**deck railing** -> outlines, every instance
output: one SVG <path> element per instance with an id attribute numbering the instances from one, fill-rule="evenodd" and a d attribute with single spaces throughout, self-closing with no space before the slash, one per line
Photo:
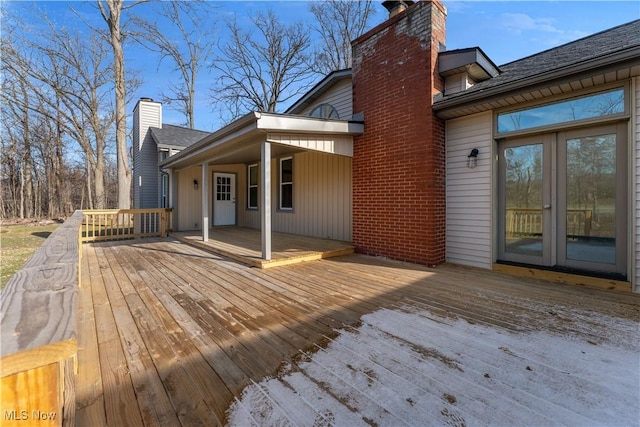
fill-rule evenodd
<path id="1" fill-rule="evenodd" d="M 78 348 L 76 328 L 77 304 L 81 247 L 78 240 L 78 233 L 82 220 L 82 212 L 77 210 L 74 215 L 55 230 L 17 273 L 9 281 L 1 292 L 0 328 L 1 332 L 1 369 L 2 397 L 0 404 L 0 426 L 27 425 L 47 426 L 74 425 L 75 399 L 74 381 Z"/>
<path id="2" fill-rule="evenodd" d="M 0 425 L 73 426 L 75 413 L 75 376 L 77 368 L 78 343 L 76 330 L 78 289 L 81 285 L 81 273 L 82 243 L 103 240 L 114 240 L 167 235 L 171 230 L 172 209 L 138 209 L 126 210 L 76 211 L 68 220 L 54 231 L 0 292 L 0 366 L 1 380 Z"/>
<path id="3" fill-rule="evenodd" d="M 164 236 L 171 231 L 172 217 L 172 209 L 116 209 L 112 210 L 87 210 L 83 211 L 84 216 L 80 233 L 80 242 L 88 242 L 106 240 L 116 240 L 149 237 Z"/>
<path id="4" fill-rule="evenodd" d="M 528 208 L 514 208 L 510 209 L 506 209 L 506 231 L 509 236 L 529 236 L 542 235 L 543 226 L 542 221 L 542 209 Z M 586 209 L 569 209 L 567 212 L 567 235 L 574 236 L 590 236 L 592 227 L 592 210 Z"/>

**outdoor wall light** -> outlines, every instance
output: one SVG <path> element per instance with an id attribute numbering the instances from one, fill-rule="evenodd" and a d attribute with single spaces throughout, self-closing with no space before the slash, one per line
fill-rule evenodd
<path id="1" fill-rule="evenodd" d="M 194 190 L 198 190 L 198 181 L 199 180 L 195 179 L 193 181 L 193 186 Z"/>
<path id="2" fill-rule="evenodd" d="M 479 153 L 479 149 L 475 148 L 474 149 L 473 148 L 468 156 L 467 167 L 471 169 L 475 168 L 477 165 L 477 157 Z"/>

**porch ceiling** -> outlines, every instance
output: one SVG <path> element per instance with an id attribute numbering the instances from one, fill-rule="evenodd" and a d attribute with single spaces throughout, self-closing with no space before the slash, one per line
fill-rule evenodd
<path id="1" fill-rule="evenodd" d="M 315 150 L 339 155 L 352 156 L 353 135 L 361 134 L 364 129 L 363 123 L 337 120 L 330 120 L 279 114 L 253 112 L 239 119 L 206 137 L 199 142 L 161 163 L 160 167 L 164 169 L 180 169 L 204 163 L 215 164 L 245 163 L 261 160 L 260 147 L 263 142 L 273 142 L 272 157 L 304 150 Z"/>

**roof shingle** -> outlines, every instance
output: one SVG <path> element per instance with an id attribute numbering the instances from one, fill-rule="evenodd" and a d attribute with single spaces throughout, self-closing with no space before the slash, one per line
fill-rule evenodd
<path id="1" fill-rule="evenodd" d="M 640 46 L 640 19 L 606 30 L 561 46 L 550 49 L 500 66 L 501 74 L 493 78 L 483 81 L 464 91 L 440 97 L 436 103 L 458 98 L 462 101 L 466 96 L 488 89 L 499 89 L 500 86 L 509 84 L 545 73 L 570 67 L 611 54 Z"/>
<path id="2" fill-rule="evenodd" d="M 210 132 L 196 130 L 167 124 L 163 124 L 161 128 L 150 127 L 150 132 L 157 145 L 162 145 L 182 147 L 187 147 L 195 143 L 210 134 Z"/>

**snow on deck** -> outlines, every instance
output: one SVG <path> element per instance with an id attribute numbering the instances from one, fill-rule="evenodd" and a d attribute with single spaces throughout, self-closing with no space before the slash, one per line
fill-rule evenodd
<path id="1" fill-rule="evenodd" d="M 382 310 L 363 316 L 360 327 L 346 329 L 325 348 L 319 348 L 312 354 L 302 354 L 299 360 L 287 366 L 279 376 L 249 386 L 229 410 L 229 424 L 237 426 L 261 425 L 276 426 L 439 425 L 462 426 L 485 425 L 580 425 L 634 426 L 640 424 L 640 347 L 637 321 L 599 315 L 591 319 L 588 312 L 575 312 L 576 320 L 583 320 L 581 330 L 568 332 L 553 328 L 553 312 L 545 328 L 525 328 L 518 332 L 468 322 L 460 319 L 440 317 L 414 305 Z M 592 339 L 591 328 L 598 329 L 600 338 L 611 330 L 611 339 Z"/>

